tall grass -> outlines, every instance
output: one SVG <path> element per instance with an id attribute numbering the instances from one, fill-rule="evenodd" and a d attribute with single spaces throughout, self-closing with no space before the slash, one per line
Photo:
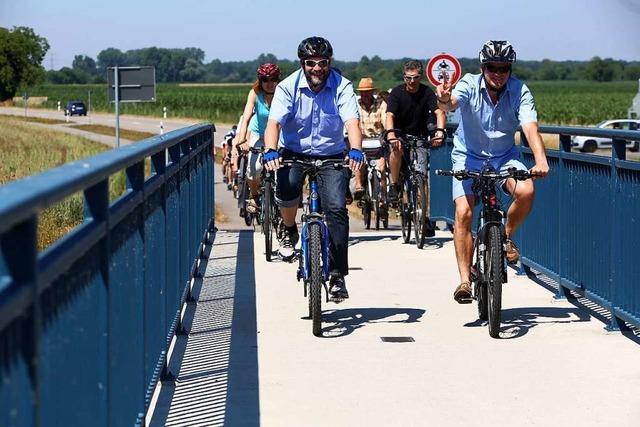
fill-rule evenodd
<path id="1" fill-rule="evenodd" d="M 69 162 L 92 156 L 109 149 L 107 146 L 77 136 L 55 131 L 31 126 L 20 119 L 0 115 L 0 185 L 59 166 Z M 38 249 L 43 250 L 83 221 L 83 194 L 77 193 L 42 211 L 38 218 Z M 111 177 L 109 185 L 111 197 L 116 197 L 124 192 L 125 184 L 124 172 Z"/>
<path id="2" fill-rule="evenodd" d="M 533 92 L 538 110 L 540 122 L 548 124 L 561 124 L 592 125 L 605 119 L 626 117 L 627 111 L 637 90 L 637 81 L 629 81 L 598 83 L 586 81 L 532 81 L 527 83 Z M 236 123 L 244 105 L 250 86 L 206 86 L 182 87 L 175 84 L 158 84 L 157 89 L 157 101 L 153 103 L 128 103 L 122 105 L 122 113 L 162 117 L 163 107 L 167 107 L 169 117 L 187 117 L 201 119 L 217 123 Z M 64 106 L 67 101 L 79 99 L 88 102 L 88 91 L 91 91 L 91 106 L 94 111 L 113 111 L 113 106 L 107 102 L 106 85 L 46 85 L 30 90 L 32 96 L 48 96 L 48 101 L 42 106 L 55 109 L 58 100 Z M 401 83 L 392 81 L 376 81 L 378 89 L 387 89 Z"/>

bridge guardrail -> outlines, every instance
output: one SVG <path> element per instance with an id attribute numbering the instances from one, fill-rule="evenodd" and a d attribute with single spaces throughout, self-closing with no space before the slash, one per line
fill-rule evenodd
<path id="1" fill-rule="evenodd" d="M 156 383 L 163 372 L 168 346 L 179 322 L 181 309 L 204 244 L 213 232 L 214 187 L 212 146 L 214 126 L 203 124 L 174 131 L 73 163 L 0 187 L 0 426 L 78 425 L 129 425 L 142 421 Z M 44 251 L 38 253 L 36 246 L 38 214 L 45 208 L 81 190 L 84 195 L 84 222 Z M 111 204 L 109 197 L 109 177 L 123 169 L 126 173 L 127 184 L 125 193 Z M 145 180 L 144 161 L 151 159 L 151 175 Z"/>
<path id="2" fill-rule="evenodd" d="M 640 328 L 640 287 L 636 285 L 640 272 L 640 264 L 637 260 L 640 253 L 640 162 L 626 160 L 626 140 L 640 141 L 640 132 L 573 127 L 540 126 L 540 133 L 559 135 L 559 150 L 547 149 L 547 156 L 551 171 L 547 178 L 536 181 L 536 198 L 532 212 L 517 232 L 515 238 L 519 245 L 523 270 L 535 269 L 558 283 L 558 297 L 567 297 L 571 290 L 590 299 L 608 310 L 612 316 L 608 329 L 617 330 L 626 327 L 625 322 Z M 433 175 L 434 169 L 447 169 L 451 167 L 451 139 L 443 149 L 431 151 L 431 184 L 432 218 L 454 224 L 454 211 L 451 196 L 451 180 Z M 613 138 L 611 157 L 571 152 L 571 139 L 573 135 L 593 136 Z M 523 163 L 528 166 L 534 165 L 533 156 L 525 137 L 521 131 Z"/>

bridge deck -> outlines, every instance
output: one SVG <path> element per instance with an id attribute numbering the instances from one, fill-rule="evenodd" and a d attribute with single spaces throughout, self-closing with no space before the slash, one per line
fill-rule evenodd
<path id="1" fill-rule="evenodd" d="M 262 235 L 248 231 L 219 231 L 210 255 L 204 279 L 194 285 L 194 296 L 199 300 L 185 309 L 185 323 L 192 334 L 177 338 L 171 360 L 172 371 L 179 374 L 176 386 L 165 382 L 148 417 L 151 425 L 444 425 L 477 426 L 498 425 L 637 425 L 640 413 L 637 397 L 640 391 L 640 340 L 634 335 L 606 333 L 600 309 L 554 298 L 551 285 L 509 272 L 509 283 L 504 287 L 502 340 L 490 339 L 486 327 L 477 320 L 476 305 L 457 305 L 451 298 L 457 278 L 451 235 L 442 231 L 421 251 L 401 243 L 399 230 L 381 232 L 356 232 L 352 234 L 348 283 L 351 299 L 341 304 L 324 304 L 324 338 L 313 337 L 301 286 L 295 280 L 295 264 L 264 262 Z M 413 342 L 383 342 L 380 337 L 411 337 Z"/>

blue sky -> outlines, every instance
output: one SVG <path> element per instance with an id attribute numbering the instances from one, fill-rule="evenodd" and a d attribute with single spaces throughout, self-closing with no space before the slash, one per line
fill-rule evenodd
<path id="1" fill-rule="evenodd" d="M 513 43 L 521 59 L 587 60 L 596 55 L 627 60 L 640 60 L 640 0 L 522 0 L 437 2 L 425 0 L 379 2 L 358 0 L 297 0 L 235 0 L 211 1 L 181 0 L 177 1 L 121 0 L 0 0 L 0 27 L 28 26 L 49 40 L 51 49 L 45 60 L 45 68 L 69 66 L 75 54 L 85 54 L 95 58 L 100 51 L 111 46 L 124 50 L 146 47 L 199 47 L 206 52 L 206 63 L 215 58 L 223 60 L 247 60 L 256 58 L 260 53 L 273 53 L 279 58 L 293 59 L 298 42 L 308 35 L 321 35 L 332 41 L 336 59 L 357 60 L 363 55 L 390 58 L 412 57 L 426 58 L 445 50 L 459 57 L 474 57 L 486 39 L 508 39 Z"/>

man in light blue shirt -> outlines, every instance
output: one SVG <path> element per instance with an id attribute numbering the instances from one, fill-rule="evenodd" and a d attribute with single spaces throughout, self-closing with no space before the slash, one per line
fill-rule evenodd
<path id="1" fill-rule="evenodd" d="M 298 235 L 295 219 L 301 194 L 304 177 L 302 165 L 296 165 L 280 168 L 280 153 L 276 151 L 279 139 L 283 158 L 344 159 L 347 146 L 343 135 L 346 127 L 350 148 L 348 156 L 352 170 L 357 171 L 363 160 L 361 149 L 362 137 L 359 125 L 359 110 L 351 82 L 331 68 L 333 50 L 329 42 L 321 37 L 309 37 L 300 43 L 298 50 L 301 68 L 282 81 L 276 89 L 271 106 L 265 134 L 265 145 L 264 162 L 268 170 L 277 170 L 276 200 L 279 206 L 285 227 L 279 249 L 280 256 L 286 260 L 292 259 Z M 320 200 L 329 231 L 329 262 L 331 299 L 338 302 L 349 297 L 343 277 L 348 274 L 348 237 L 349 223 L 345 198 L 348 182 L 348 171 L 343 168 L 326 168 L 321 170 L 318 176 Z"/>
<path id="2" fill-rule="evenodd" d="M 532 95 L 525 84 L 510 74 L 517 55 L 508 41 L 487 41 L 480 52 L 481 74 L 466 74 L 454 88 L 446 81 L 437 88 L 438 106 L 445 111 L 459 109 L 461 120 L 454 137 L 454 147 L 452 153 L 453 170 L 480 170 L 488 163 L 498 172 L 513 167 L 522 170 L 527 170 L 519 160 L 520 150 L 515 144 L 515 131 L 521 126 L 533 153 L 536 164 L 529 171 L 545 177 L 549 170 L 543 142 L 538 130 L 537 115 Z M 454 292 L 454 299 L 461 304 L 471 302 L 470 268 L 473 254 L 473 241 L 471 233 L 471 224 L 476 197 L 472 190 L 472 180 L 459 181 L 453 178 L 453 197 L 455 205 L 455 218 L 454 241 L 461 283 Z M 502 188 L 515 198 L 507 213 L 506 231 L 506 254 L 508 262 L 515 263 L 519 258 L 519 253 L 511 238 L 516 229 L 530 212 L 534 197 L 534 186 L 532 180 L 520 181 L 517 186 L 515 179 L 509 178 L 504 183 Z"/>

